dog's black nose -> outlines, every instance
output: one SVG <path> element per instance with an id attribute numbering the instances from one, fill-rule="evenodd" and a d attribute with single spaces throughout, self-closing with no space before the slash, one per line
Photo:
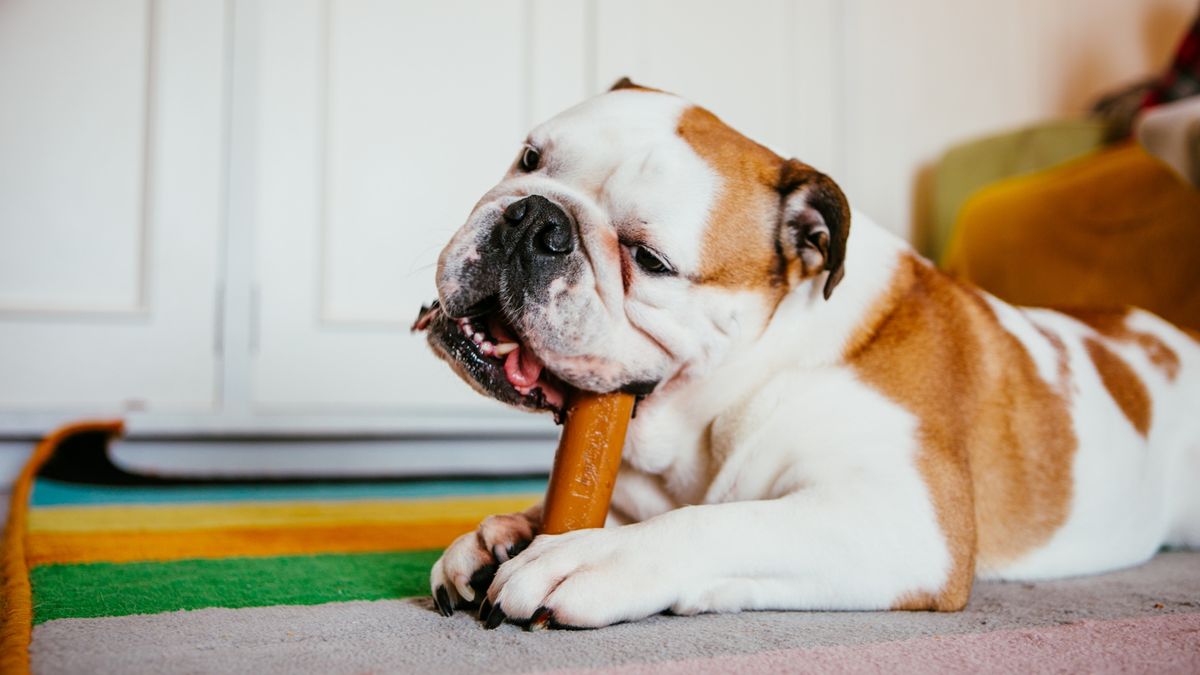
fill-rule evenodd
<path id="1" fill-rule="evenodd" d="M 575 245 L 575 234 L 571 220 L 564 211 L 548 199 L 538 195 L 532 195 L 511 204 L 503 212 L 503 219 L 513 230 L 512 237 L 526 245 L 518 247 L 521 252 L 535 256 L 562 256 L 573 252 Z"/>

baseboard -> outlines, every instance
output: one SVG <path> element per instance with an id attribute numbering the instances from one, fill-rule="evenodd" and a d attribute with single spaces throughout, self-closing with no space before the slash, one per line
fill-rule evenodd
<path id="1" fill-rule="evenodd" d="M 376 478 L 465 475 L 507 475 L 548 473 L 557 442 L 547 438 L 522 439 L 459 439 L 271 440 L 239 440 L 141 441 L 133 439 L 115 441 L 109 449 L 113 464 L 128 472 L 174 478 Z"/>
<path id="2" fill-rule="evenodd" d="M 112 462 L 128 472 L 182 478 L 355 478 L 457 475 L 515 475 L 547 472 L 551 466 L 559 430 L 548 417 L 503 412 L 499 415 L 465 415 L 277 414 L 237 415 L 136 413 L 98 416 L 125 419 L 125 435 L 113 442 L 109 454 Z M 63 424 L 98 415 L 61 412 L 26 413 L 0 412 L 0 487 L 12 483 L 38 439 Z"/>

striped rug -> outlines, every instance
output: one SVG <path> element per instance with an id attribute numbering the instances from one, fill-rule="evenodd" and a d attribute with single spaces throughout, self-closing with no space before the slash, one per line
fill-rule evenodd
<path id="1" fill-rule="evenodd" d="M 538 500 L 546 487 L 544 479 L 436 480 L 413 482 L 313 482 L 297 483 L 99 484 L 46 477 L 44 467 L 71 464 L 72 454 L 79 454 L 87 464 L 122 427 L 118 422 L 76 424 L 43 441 L 16 487 L 5 549 L 5 622 L 1 670 L 8 673 L 25 667 L 30 627 L 71 619 L 120 617 L 202 609 L 318 605 L 323 603 L 406 598 L 428 595 L 429 568 L 446 545 L 490 514 L 523 510 Z"/>
<path id="2" fill-rule="evenodd" d="M 272 672 L 290 673 L 413 672 L 703 673 L 708 672 L 1200 672 L 1200 553 L 1165 553 L 1139 568 L 1087 579 L 1022 584 L 978 583 L 967 611 L 951 614 L 892 612 L 767 612 L 689 617 L 662 616 L 594 631 L 525 632 L 513 625 L 486 632 L 467 611 L 440 617 L 427 596 L 428 571 L 442 547 L 492 513 L 520 510 L 541 497 L 543 479 L 333 483 L 220 484 L 145 483 L 94 461 L 120 424 L 95 422 L 63 430 L 42 443 L 16 486 L 3 553 L 3 627 L 0 636 L 0 672 L 53 673 Z M 91 465 L 98 482 L 80 481 L 66 468 Z"/>

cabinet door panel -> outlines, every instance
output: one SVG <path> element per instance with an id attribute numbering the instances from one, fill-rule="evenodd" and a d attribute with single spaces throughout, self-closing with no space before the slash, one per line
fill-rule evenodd
<path id="1" fill-rule="evenodd" d="M 214 401 L 214 329 L 221 214 L 225 18 L 220 3 L 130 0 L 93 5 L 62 0 L 18 0 L 0 4 L 0 88 L 6 99 L 0 110 L 0 406 L 12 409 L 111 410 L 127 407 L 177 411 L 210 409 Z"/>
<path id="2" fill-rule="evenodd" d="M 259 74 L 257 255 L 261 326 L 255 363 L 254 402 L 260 409 L 297 409 L 509 413 L 461 384 L 408 328 L 420 305 L 435 297 L 434 268 L 440 249 L 464 220 L 476 200 L 499 179 L 516 155 L 533 118 L 556 100 L 545 92 L 579 92 L 582 66 L 582 3 L 543 3 L 530 1 L 409 3 L 331 0 L 327 3 L 280 1 L 264 4 Z M 538 31 L 549 15 L 559 31 Z M 561 65 L 548 68 L 546 55 Z"/>

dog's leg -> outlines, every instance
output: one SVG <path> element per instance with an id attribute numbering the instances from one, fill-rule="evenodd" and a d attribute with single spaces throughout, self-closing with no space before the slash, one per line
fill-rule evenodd
<path id="1" fill-rule="evenodd" d="M 460 536 L 447 548 L 431 570 L 431 591 L 440 613 L 449 616 L 455 607 L 477 604 L 492 581 L 498 567 L 524 550 L 540 529 L 543 505 L 538 504 L 520 513 L 491 516 L 482 521 L 477 530 Z"/>
<path id="2" fill-rule="evenodd" d="M 898 487 L 892 482 L 864 483 L 849 489 L 813 488 L 778 499 L 683 507 L 634 525 L 538 537 L 522 555 L 501 566 L 488 592 L 489 628 L 507 619 L 583 627 L 595 627 L 645 617 L 668 609 L 680 613 L 758 609 L 878 609 L 919 606 L 912 598 L 936 595 L 945 585 L 954 565 L 929 504 L 911 505 L 912 493 Z"/>

